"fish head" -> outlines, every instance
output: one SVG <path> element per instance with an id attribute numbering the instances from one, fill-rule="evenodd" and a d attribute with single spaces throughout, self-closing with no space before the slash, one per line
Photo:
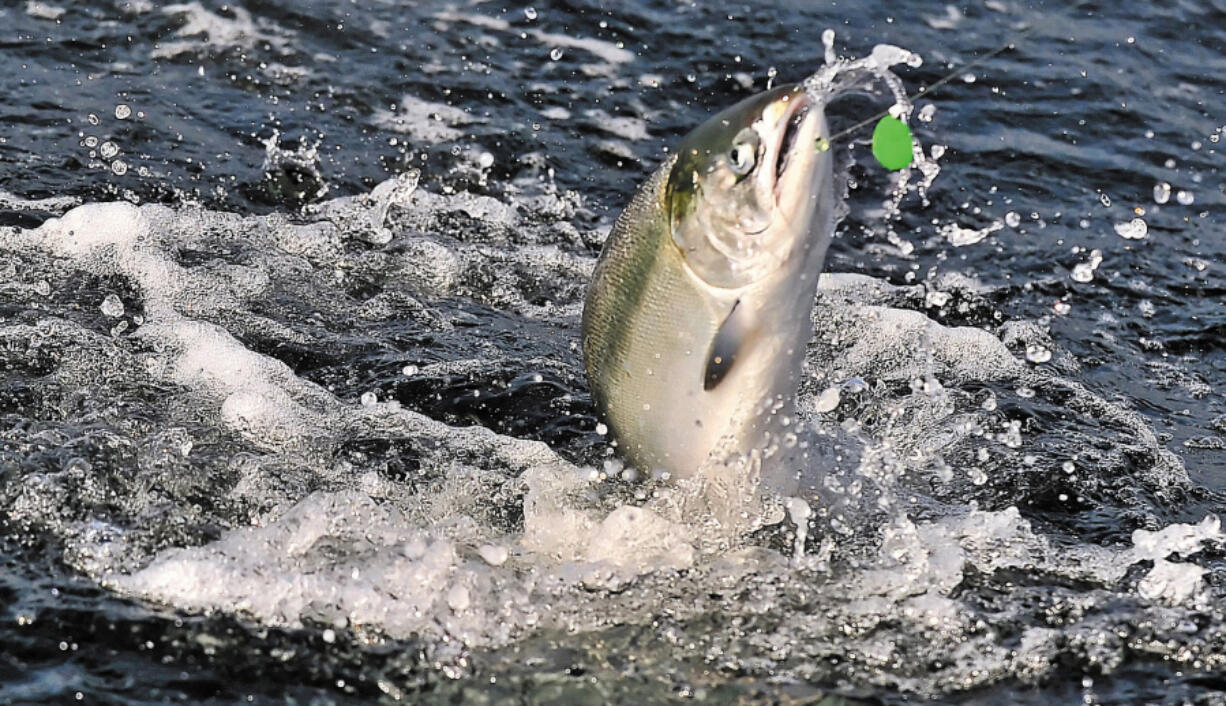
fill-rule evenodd
<path id="1" fill-rule="evenodd" d="M 667 195 L 671 235 L 691 270 L 709 286 L 733 289 L 757 282 L 793 259 L 798 251 L 811 246 L 810 231 L 823 180 L 831 180 L 830 151 L 818 151 L 817 140 L 826 129 L 823 107 L 798 85 L 787 85 L 753 96 L 713 116 L 683 139 L 669 177 Z"/>

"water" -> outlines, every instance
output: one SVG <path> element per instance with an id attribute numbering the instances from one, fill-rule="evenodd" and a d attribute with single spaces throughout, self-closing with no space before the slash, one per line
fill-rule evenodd
<path id="1" fill-rule="evenodd" d="M 1225 5 L 910 4 L 888 8 L 784 2 L 748 5 L 360 3 L 189 3 L 24 2 L 5 9 L 5 134 L 0 135 L 0 416 L 0 504 L 5 509 L 0 576 L 0 698 L 16 703 L 490 701 L 805 701 L 830 693 L 870 702 L 1222 703 L 1226 617 L 1222 612 L 1226 426 L 1221 165 Z M 822 30 L 835 28 L 837 54 L 863 57 L 885 42 L 922 54 L 923 66 L 897 70 L 912 92 L 1030 28 L 1016 47 L 917 102 L 913 129 L 943 167 L 926 194 L 883 207 L 891 185 L 861 143 L 849 145 L 850 210 L 828 258 L 802 404 L 833 438 L 860 444 L 862 473 L 832 475 L 826 491 L 860 504 L 765 507 L 770 526 L 730 536 L 667 483 L 626 478 L 593 412 L 577 355 L 583 286 L 614 215 L 670 145 L 712 111 L 775 82 L 803 79 L 823 63 Z M 836 105 L 831 119 L 848 125 L 890 101 L 862 95 Z"/>

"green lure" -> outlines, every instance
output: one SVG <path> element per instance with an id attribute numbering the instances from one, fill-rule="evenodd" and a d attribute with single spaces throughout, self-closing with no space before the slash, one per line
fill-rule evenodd
<path id="1" fill-rule="evenodd" d="M 912 147 L 913 143 L 912 134 L 907 124 L 892 116 L 887 115 L 878 122 L 873 133 L 871 145 L 872 153 L 882 166 L 891 171 L 901 170 L 909 166 L 913 159 Z"/>

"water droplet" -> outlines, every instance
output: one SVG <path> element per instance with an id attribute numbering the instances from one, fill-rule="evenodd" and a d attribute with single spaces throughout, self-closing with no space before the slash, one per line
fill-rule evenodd
<path id="1" fill-rule="evenodd" d="M 42 296 L 48 296 L 51 294 L 52 290 L 51 284 L 46 280 L 42 280 L 34 285 L 34 291 Z"/>
<path id="2" fill-rule="evenodd" d="M 118 104 L 115 108 L 114 114 L 117 119 L 122 120 L 128 119 L 132 113 L 132 109 L 126 104 Z"/>
<path id="3" fill-rule="evenodd" d="M 1073 269 L 1070 276 L 1075 282 L 1086 283 L 1092 281 L 1095 271 L 1102 261 L 1102 254 L 1100 250 L 1095 249 L 1091 253 L 1089 261 L 1077 264 Z"/>
<path id="4" fill-rule="evenodd" d="M 559 47 L 556 47 L 551 50 L 549 55 L 551 60 L 558 61 L 562 58 L 564 54 L 563 49 Z"/>
<path id="5" fill-rule="evenodd" d="M 859 377 L 855 377 L 847 380 L 843 385 L 843 389 L 850 394 L 858 394 L 868 389 L 868 385 L 866 381 Z"/>
<path id="6" fill-rule="evenodd" d="M 1017 228 L 1020 224 L 1021 220 L 1020 216 L 1017 212 L 1011 211 L 1006 214 L 1004 219 L 1006 224 L 1007 225 L 1012 228 Z"/>
<path id="7" fill-rule="evenodd" d="M 925 304 L 929 308 L 939 308 L 944 306 L 947 304 L 951 297 L 950 293 L 935 291 L 936 290 L 927 292 Z"/>
<path id="8" fill-rule="evenodd" d="M 508 551 L 505 547 L 493 545 L 483 545 L 478 548 L 478 552 L 482 559 L 492 566 L 500 566 L 506 562 L 508 558 Z"/>
<path id="9" fill-rule="evenodd" d="M 466 610 L 470 606 L 471 601 L 468 589 L 463 585 L 457 583 L 450 588 L 445 596 L 448 604 L 454 611 L 459 612 Z"/>
<path id="10" fill-rule="evenodd" d="M 973 484 L 977 486 L 984 485 L 988 479 L 986 473 L 981 469 L 977 467 L 973 467 L 968 472 L 968 476 Z"/>
<path id="11" fill-rule="evenodd" d="M 1191 191 L 1181 190 L 1176 193 L 1176 200 L 1179 204 L 1187 206 L 1194 204 L 1194 195 Z"/>
<path id="12" fill-rule="evenodd" d="M 1026 348 L 1025 355 L 1026 359 L 1032 363 L 1039 364 L 1047 362 L 1052 358 L 1052 354 L 1050 350 L 1044 346 L 1039 344 L 1029 344 Z"/>
<path id="13" fill-rule="evenodd" d="M 538 16 L 537 10 L 533 7 L 529 6 L 523 10 L 526 19 L 530 21 L 536 20 Z"/>
<path id="14" fill-rule="evenodd" d="M 817 412 L 822 413 L 832 411 L 837 408 L 840 402 L 840 390 L 838 386 L 831 386 L 823 391 L 818 397 L 815 403 L 815 408 Z"/>
<path id="15" fill-rule="evenodd" d="M 1135 218 L 1129 221 L 1115 223 L 1114 228 L 1115 232 L 1123 238 L 1133 240 L 1142 239 L 1146 237 L 1148 231 L 1146 222 L 1140 218 Z"/>
<path id="16" fill-rule="evenodd" d="M 334 643 L 336 639 L 336 633 L 334 629 L 328 628 L 323 631 L 321 637 L 324 642 L 328 644 Z"/>
<path id="17" fill-rule="evenodd" d="M 378 399 L 376 393 L 372 391 L 369 391 L 362 394 L 360 400 L 361 405 L 368 407 L 373 406 L 378 403 Z"/>
<path id="18" fill-rule="evenodd" d="M 418 373 L 418 367 L 415 365 L 407 365 L 402 368 L 402 374 L 407 377 L 410 377 Z"/>
<path id="19" fill-rule="evenodd" d="M 116 295 L 112 293 L 107 295 L 104 299 L 100 308 L 102 313 L 106 316 L 114 318 L 124 316 L 125 307 L 121 299 Z"/>
<path id="20" fill-rule="evenodd" d="M 608 428 L 606 424 L 602 423 L 597 423 L 595 430 L 598 435 L 604 436 L 608 434 Z"/>
<path id="21" fill-rule="evenodd" d="M 1064 301 L 1058 300 L 1052 306 L 1054 312 L 1059 315 L 1067 315 L 1071 310 L 1071 305 Z"/>
<path id="22" fill-rule="evenodd" d="M 930 103 L 923 106 L 918 113 L 918 120 L 922 122 L 928 123 L 932 121 L 936 112 L 936 105 Z"/>

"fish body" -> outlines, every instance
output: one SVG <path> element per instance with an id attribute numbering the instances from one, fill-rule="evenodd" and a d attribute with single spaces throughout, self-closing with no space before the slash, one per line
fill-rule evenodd
<path id="1" fill-rule="evenodd" d="M 715 115 L 687 136 L 668 160 L 643 184 L 617 220 L 598 261 L 585 303 L 582 332 L 584 359 L 594 398 L 625 459 L 639 471 L 687 479 L 736 459 L 785 457 L 781 450 L 794 440 L 788 427 L 795 423 L 794 397 L 812 328 L 810 321 L 821 265 L 831 238 L 838 206 L 830 153 L 814 146 L 827 131 L 822 106 L 794 85 L 756 95 Z"/>

